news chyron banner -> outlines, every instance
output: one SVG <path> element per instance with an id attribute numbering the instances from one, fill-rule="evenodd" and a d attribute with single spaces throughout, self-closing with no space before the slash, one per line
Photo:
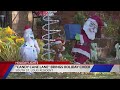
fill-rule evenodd
<path id="1" fill-rule="evenodd" d="M 0 62 L 0 77 L 1 79 L 5 79 L 9 74 L 11 72 L 15 73 L 24 72 L 120 72 L 120 65 L 108 64 L 92 64 L 94 65 L 88 64 L 71 64 L 71 63 L 67 61 L 63 62 L 54 62 L 50 61 L 52 62 Z"/>

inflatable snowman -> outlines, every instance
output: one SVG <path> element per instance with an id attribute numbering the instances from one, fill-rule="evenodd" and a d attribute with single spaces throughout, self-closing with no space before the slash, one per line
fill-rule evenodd
<path id="1" fill-rule="evenodd" d="M 34 35 L 31 28 L 29 26 L 25 26 L 24 32 L 24 36 L 23 36 L 25 40 L 24 44 L 20 47 L 20 54 L 22 61 L 37 61 L 38 57 L 39 52 L 40 54 L 40 49 L 38 44 L 36 40 L 34 39 Z M 29 74 L 31 74 L 30 72 Z"/>

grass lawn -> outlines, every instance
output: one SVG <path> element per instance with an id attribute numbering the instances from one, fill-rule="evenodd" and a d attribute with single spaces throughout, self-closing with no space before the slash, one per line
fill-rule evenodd
<path id="1" fill-rule="evenodd" d="M 87 74 L 79 73 L 55 73 L 49 72 L 51 73 L 45 72 L 39 72 L 38 74 L 38 72 L 33 75 L 25 75 L 25 73 L 20 73 L 22 72 L 18 73 L 10 73 L 6 79 L 120 79 L 120 73 L 115 73 L 111 72 L 110 74 L 110 72 L 98 73 L 85 73 Z"/>

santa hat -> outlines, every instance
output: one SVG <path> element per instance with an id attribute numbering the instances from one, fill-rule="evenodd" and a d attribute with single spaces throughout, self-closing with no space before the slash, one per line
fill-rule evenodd
<path id="1" fill-rule="evenodd" d="M 30 26 L 26 25 L 24 28 L 24 33 L 32 32 L 32 30 Z"/>
<path id="2" fill-rule="evenodd" d="M 60 39 L 56 39 L 54 43 L 56 44 L 60 44 L 60 43 L 64 44 L 64 40 Z"/>
<path id="3" fill-rule="evenodd" d="M 99 31 L 100 29 L 101 31 L 101 27 L 105 26 L 105 24 L 99 16 L 95 15 L 90 17 L 91 21 L 94 21 L 92 22 L 97 23 Z"/>

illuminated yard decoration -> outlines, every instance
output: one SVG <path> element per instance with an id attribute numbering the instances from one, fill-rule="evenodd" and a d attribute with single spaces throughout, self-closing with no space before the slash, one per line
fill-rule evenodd
<path id="1" fill-rule="evenodd" d="M 50 37 L 52 35 L 57 33 L 61 31 L 62 30 L 57 30 L 51 29 L 51 25 L 59 22 L 59 20 L 53 20 L 52 17 L 54 17 L 54 13 L 58 12 L 56 11 L 48 11 L 48 13 L 47 13 L 43 16 L 43 20 L 47 22 L 45 25 L 43 25 L 42 29 L 47 32 L 46 34 L 42 36 L 42 39 L 46 42 L 44 46 L 43 45 L 44 50 L 44 54 L 40 57 L 44 60 L 52 60 L 51 55 L 51 53 L 55 53 L 54 52 L 51 48 L 51 44 L 52 42 L 50 41 L 54 41 L 54 39 Z M 49 55 L 46 57 L 44 56 Z"/>

